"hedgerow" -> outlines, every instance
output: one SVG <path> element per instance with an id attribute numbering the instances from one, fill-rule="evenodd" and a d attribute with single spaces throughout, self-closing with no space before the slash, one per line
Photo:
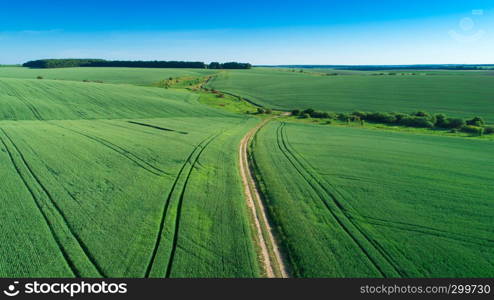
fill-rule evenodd
<path id="1" fill-rule="evenodd" d="M 477 116 L 471 119 L 467 120 L 460 118 L 447 117 L 445 114 L 431 114 L 425 111 L 417 111 L 410 114 L 399 112 L 373 112 L 355 111 L 351 113 L 335 113 L 316 111 L 311 108 L 303 110 L 296 109 L 292 110 L 292 115 L 302 118 L 318 118 L 339 120 L 345 122 L 359 122 L 363 124 L 367 121 L 369 122 L 420 128 L 427 128 L 448 129 L 481 135 L 484 134 L 494 134 L 494 126 L 485 126 L 485 122 L 482 118 Z"/>

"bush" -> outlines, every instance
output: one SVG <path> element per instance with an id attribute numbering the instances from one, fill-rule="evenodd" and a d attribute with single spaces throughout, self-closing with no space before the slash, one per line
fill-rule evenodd
<path id="1" fill-rule="evenodd" d="M 411 115 L 422 117 L 428 117 L 430 116 L 427 112 L 423 111 L 418 111 L 414 113 Z"/>
<path id="2" fill-rule="evenodd" d="M 422 111 L 418 111 L 412 114 L 413 116 L 422 117 L 426 119 L 432 123 L 435 124 L 436 122 L 436 118 L 435 116 L 428 113 L 429 112 Z"/>
<path id="3" fill-rule="evenodd" d="M 265 110 L 266 115 L 267 114 L 271 114 L 272 113 L 272 109 L 269 109 L 269 108 Z"/>
<path id="4" fill-rule="evenodd" d="M 368 114 L 366 119 L 370 121 L 382 123 L 395 123 L 397 120 L 395 116 L 388 113 L 376 112 L 372 113 L 370 113 Z"/>
<path id="5" fill-rule="evenodd" d="M 367 112 L 357 111 L 356 111 L 352 113 L 352 115 L 360 118 L 361 119 L 366 119 L 368 114 Z"/>
<path id="6" fill-rule="evenodd" d="M 484 133 L 487 134 L 494 134 L 494 126 L 488 126 L 484 127 Z"/>
<path id="7" fill-rule="evenodd" d="M 310 112 L 310 116 L 314 118 L 330 118 L 330 117 L 329 113 L 325 112 L 319 112 L 315 111 L 311 113 Z"/>
<path id="8" fill-rule="evenodd" d="M 448 126 L 444 128 L 452 128 L 458 129 L 463 127 L 464 125 L 465 127 L 465 122 L 463 119 L 459 118 L 447 118 L 446 121 L 446 125 Z"/>
<path id="9" fill-rule="evenodd" d="M 400 122 L 401 125 L 420 128 L 431 128 L 435 125 L 425 117 L 414 116 L 410 116 L 402 119 Z"/>
<path id="10" fill-rule="evenodd" d="M 329 118 L 332 119 L 336 119 L 338 118 L 338 114 L 333 112 L 328 112 Z"/>
<path id="11" fill-rule="evenodd" d="M 447 129 L 451 129 L 451 132 L 456 132 L 461 131 L 479 135 L 486 134 L 494 134 L 494 126 L 482 127 L 486 124 L 483 119 L 477 116 L 467 121 L 461 118 L 449 118 L 444 114 L 437 114 L 433 115 L 423 111 L 418 111 L 411 114 L 393 112 L 389 113 L 383 112 L 371 112 L 355 111 L 351 113 L 336 113 L 316 111 L 311 108 L 301 111 L 297 109 L 292 110 L 291 114 L 303 119 L 309 118 L 330 119 L 336 119 L 345 122 L 355 121 L 361 123 L 363 127 L 366 121 L 389 124 L 397 124 L 403 126 L 422 128 L 431 128 L 435 127 Z M 260 112 L 258 108 L 258 113 L 270 113 L 271 110 Z M 330 120 L 323 124 L 331 124 Z"/>
<path id="12" fill-rule="evenodd" d="M 484 120 L 480 117 L 477 116 L 470 120 L 467 120 L 466 123 L 467 125 L 476 126 L 481 126 L 485 124 Z"/>
<path id="13" fill-rule="evenodd" d="M 437 127 L 443 128 L 447 128 L 447 119 L 446 115 L 442 114 L 437 114 L 435 115 L 436 121 L 434 125 Z"/>
<path id="14" fill-rule="evenodd" d="M 397 123 L 401 123 L 401 121 L 405 118 L 407 118 L 411 116 L 405 113 L 393 113 L 393 114 L 395 118 Z"/>
<path id="15" fill-rule="evenodd" d="M 437 114 L 436 117 L 435 126 L 440 128 L 451 129 L 458 129 L 462 128 L 465 124 L 464 120 L 460 118 L 448 118 L 443 114 Z"/>
<path id="16" fill-rule="evenodd" d="M 301 113 L 299 109 L 295 109 L 293 110 L 292 110 L 291 114 L 295 116 L 301 115 L 299 114 Z"/>
<path id="17" fill-rule="evenodd" d="M 43 79 L 43 77 L 41 76 L 37 76 L 37 79 Z"/>
<path id="18" fill-rule="evenodd" d="M 257 114 L 264 114 L 265 113 L 265 109 L 263 108 L 257 108 Z"/>
<path id="19" fill-rule="evenodd" d="M 469 133 L 477 135 L 482 135 L 484 131 L 484 128 L 476 126 L 470 125 L 466 125 L 461 128 L 461 130 L 462 132 Z"/>
<path id="20" fill-rule="evenodd" d="M 346 113 L 338 113 L 337 115 L 337 119 L 341 121 L 348 121 L 348 120 L 350 117 L 350 115 Z"/>

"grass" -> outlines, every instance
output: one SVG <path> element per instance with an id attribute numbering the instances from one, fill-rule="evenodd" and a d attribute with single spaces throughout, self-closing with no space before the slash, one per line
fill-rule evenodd
<path id="1" fill-rule="evenodd" d="M 0 239 L 0 277 L 257 277 L 263 275 L 238 171 L 238 145 L 243 135 L 269 113 L 253 117 L 258 108 L 244 99 L 278 109 L 311 108 L 326 111 L 365 110 L 394 111 L 429 110 L 467 118 L 478 114 L 490 122 L 494 112 L 489 102 L 493 77 L 484 72 L 427 72 L 426 76 L 373 76 L 361 71 L 339 71 L 337 76 L 329 76 L 334 70 L 320 69 L 294 73 L 284 69 L 264 69 L 221 71 L 185 69 L 80 68 L 35 70 L 18 67 L 1 67 L 0 72 L 0 194 L 2 226 Z M 303 120 L 283 115 L 259 132 L 250 148 L 252 160 L 280 241 L 294 275 L 300 277 L 493 277 L 492 189 L 492 137 L 485 137 L 453 138 L 447 132 L 366 123 L 364 127 L 337 121 L 324 126 L 312 119 Z M 210 76 L 207 90 L 200 88 Z"/>
<path id="2" fill-rule="evenodd" d="M 0 258 L 0 277 L 258 277 L 260 272 L 238 171 L 238 144 L 243 134 L 257 122 L 250 116 L 233 114 L 199 103 L 200 96 L 185 90 L 103 83 L 5 78 L 0 78 L 0 143 L 2 223 Z M 81 78 L 86 70 L 81 68 Z"/>
<path id="3" fill-rule="evenodd" d="M 423 110 L 435 113 L 444 113 L 450 116 L 459 117 L 472 117 L 476 115 L 482 116 L 487 122 L 494 122 L 494 107 L 492 103 L 492 96 L 494 92 L 494 77 L 485 75 L 491 71 L 477 72 L 465 71 L 462 76 L 445 72 L 436 72 L 437 75 L 425 76 L 404 75 L 400 76 L 372 76 L 364 75 L 322 76 L 309 72 L 302 73 L 273 69 L 257 68 L 250 70 L 239 70 L 220 73 L 209 83 L 208 87 L 242 96 L 263 106 L 284 110 L 313 108 L 317 110 L 339 112 L 351 112 L 356 110 L 367 111 L 387 111 L 410 112 L 418 110 Z"/>
<path id="4" fill-rule="evenodd" d="M 359 121 L 343 121 L 336 119 L 306 118 L 302 118 L 295 116 L 288 115 L 286 116 L 282 116 L 282 120 L 288 122 L 326 126 L 332 126 L 356 128 L 372 130 L 397 132 L 414 134 L 425 135 L 434 135 L 465 138 L 487 140 L 494 140 L 494 134 L 484 134 L 480 136 L 477 134 L 467 133 L 460 130 L 455 130 L 439 128 L 422 128 L 403 126 L 390 124 L 380 123 L 366 122 L 362 125 Z"/>
<path id="5" fill-rule="evenodd" d="M 138 120 L 142 124 L 152 124 L 157 127 L 177 130 L 172 131 L 143 126 L 123 120 L 24 121 L 18 122 L 6 121 L 0 122 L 1 133 L 0 158 L 2 162 L 2 193 L 0 200 L 3 204 L 2 243 L 0 276 L 22 277 L 26 276 L 143 277 L 148 276 L 155 277 L 254 277 L 258 272 L 240 180 L 237 174 L 235 149 L 240 135 L 250 127 L 250 120 L 242 118 L 188 118 L 177 118 Z M 218 134 L 207 146 L 199 143 L 213 134 Z M 156 247 L 157 259 L 150 262 Z M 163 223 L 164 229 L 158 239 L 158 232 Z M 186 158 L 195 150 L 191 160 Z M 149 265 L 151 272 L 145 273 Z M 182 226 L 176 229 L 178 221 Z"/>
<path id="6" fill-rule="evenodd" d="M 167 80 L 171 77 L 200 76 L 205 76 L 218 72 L 214 70 L 200 69 L 146 68 L 112 68 L 96 67 L 45 69 L 33 69 L 21 67 L 2 67 L 0 70 L 0 78 L 36 79 L 40 75 L 43 79 L 77 81 L 100 81 L 104 83 L 125 84 L 129 84 L 149 86 L 157 83 L 163 80 Z"/>
<path id="7" fill-rule="evenodd" d="M 0 120 L 14 120 L 93 119 L 140 118 L 182 116 L 220 115 L 221 114 L 204 106 L 197 105 L 197 96 L 185 91 L 125 85 L 73 82 L 66 81 L 44 80 L 0 79 Z"/>
<path id="8" fill-rule="evenodd" d="M 249 113 L 251 114 L 257 112 L 257 107 L 253 105 L 248 102 L 242 100 L 238 97 L 226 94 L 220 94 L 223 96 L 219 97 L 218 94 L 215 94 L 208 92 L 202 91 L 197 91 L 199 94 L 199 102 L 208 106 L 227 111 L 232 113 L 243 114 Z"/>
<path id="9" fill-rule="evenodd" d="M 491 188 L 494 144 L 490 141 L 433 136 L 319 125 L 273 122 L 261 131 L 256 138 L 252 153 L 272 218 L 276 224 L 295 276 L 310 277 L 493 277 L 493 246 L 492 216 L 494 212 L 490 202 L 494 195 Z"/>

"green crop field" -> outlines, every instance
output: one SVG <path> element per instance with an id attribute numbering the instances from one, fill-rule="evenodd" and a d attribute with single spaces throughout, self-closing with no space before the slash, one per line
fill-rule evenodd
<path id="1" fill-rule="evenodd" d="M 286 265 L 272 266 L 279 273 L 285 266 L 292 277 L 477 277 L 494 275 L 493 168 L 493 138 L 425 129 L 382 129 L 380 124 L 366 125 L 356 122 L 316 119 L 281 115 L 281 110 L 256 116 L 257 107 L 242 98 L 278 109 L 307 108 L 338 112 L 358 110 L 407 112 L 419 109 L 463 117 L 482 116 L 491 123 L 494 119 L 492 76 L 483 71 L 425 71 L 426 75 L 374 75 L 368 71 L 276 69 L 259 68 L 245 70 L 98 68 L 33 69 L 3 66 L 0 71 L 0 216 L 2 220 L 0 239 L 0 277 L 269 277 L 260 239 L 263 235 L 271 264 L 278 248 L 286 259 Z M 266 225 L 256 227 L 246 191 L 254 193 L 239 165 L 240 141 L 250 134 L 254 136 L 250 149 L 250 167 L 264 201 L 253 205 L 257 215 L 265 204 L 276 238 L 269 239 Z M 267 123 L 258 133 L 253 132 L 262 121 Z M 208 80 L 208 89 L 200 88 Z"/>
<path id="2" fill-rule="evenodd" d="M 60 80 L 81 81 L 85 80 L 90 81 L 100 81 L 104 83 L 109 83 L 145 85 L 150 85 L 169 78 L 170 77 L 204 76 L 216 73 L 216 70 L 198 69 L 171 69 L 149 68 L 102 68 L 94 67 L 72 68 L 46 69 L 33 69 L 21 67 L 2 67 L 0 70 L 0 78 L 36 79 L 39 75 L 45 79 Z"/>
<path id="3" fill-rule="evenodd" d="M 404 112 L 408 113 L 418 110 L 423 110 L 435 113 L 443 113 L 456 117 L 471 117 L 478 115 L 490 122 L 494 122 L 494 78 L 491 71 L 466 71 L 457 76 L 458 71 L 437 71 L 432 75 L 387 75 L 383 76 L 357 75 L 323 76 L 315 74 L 310 70 L 305 73 L 291 72 L 284 70 L 259 68 L 250 70 L 242 70 L 223 72 L 210 82 L 208 87 L 242 96 L 263 106 L 284 110 L 314 108 L 312 109 L 334 112 L 370 111 L 393 112 Z M 407 70 L 403 73 L 411 72 Z"/>
<path id="4" fill-rule="evenodd" d="M 169 283 L 185 298 L 196 292 L 209 299 L 229 290 L 207 283 L 209 288 L 195 288 L 194 283 L 226 278 L 249 284 L 256 281 L 275 289 L 278 297 L 295 296 L 295 280 L 253 280 L 249 279 L 294 279 L 322 286 L 297 291 L 310 300 L 313 294 L 336 295 L 339 287 L 344 294 L 381 295 L 429 294 L 494 295 L 494 266 L 494 39 L 488 29 L 493 27 L 494 1 L 295 1 L 139 1 L 25 1 L 1 1 L 0 26 L 0 278 L 9 283 L 0 289 L 0 296 L 46 295 L 139 294 L 146 298 L 146 292 L 124 284 L 133 278 L 148 284 L 162 285 L 162 298 L 170 297 Z M 243 296 L 267 297 L 263 290 L 252 288 L 237 291 Z M 358 290 L 344 290 L 346 282 L 364 279 Z M 450 282 L 434 284 L 436 278 Z"/>
<path id="5" fill-rule="evenodd" d="M 64 119 L 139 118 L 177 116 L 185 116 L 212 115 L 220 116 L 222 113 L 197 105 L 196 95 L 182 91 L 140 87 L 129 85 L 119 85 L 62 81 L 48 80 L 28 80 L 0 78 L 0 97 L 2 104 L 0 108 L 0 120 L 43 120 Z"/>
<path id="6" fill-rule="evenodd" d="M 493 143 L 489 141 L 328 126 L 272 122 L 258 133 L 251 150 L 255 167 L 270 213 L 283 244 L 295 276 L 312 277 L 494 277 L 494 209 L 492 205 L 494 176 Z"/>
<path id="7" fill-rule="evenodd" d="M 1 78 L 0 83 L 0 193 L 2 228 L 0 239 L 0 277 L 256 277 L 260 272 L 238 170 L 238 144 L 243 134 L 256 123 L 252 118 L 210 108 L 198 102 L 199 96 L 185 91 L 133 86 L 48 80 L 14 79 Z"/>

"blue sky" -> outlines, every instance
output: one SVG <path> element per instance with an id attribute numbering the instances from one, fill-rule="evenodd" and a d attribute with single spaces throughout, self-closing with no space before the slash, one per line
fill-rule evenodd
<path id="1" fill-rule="evenodd" d="M 257 1 L 203 1 L 153 1 L 145 0 L 135 1 L 91 0 L 79 1 L 3 1 L 0 5 L 0 64 L 21 63 L 27 60 L 42 58 L 84 57 L 114 59 L 228 61 L 243 61 L 258 64 L 403 64 L 434 63 L 494 63 L 494 0 L 454 0 L 402 1 L 398 0 L 364 1 L 351 0 L 343 1 Z"/>

